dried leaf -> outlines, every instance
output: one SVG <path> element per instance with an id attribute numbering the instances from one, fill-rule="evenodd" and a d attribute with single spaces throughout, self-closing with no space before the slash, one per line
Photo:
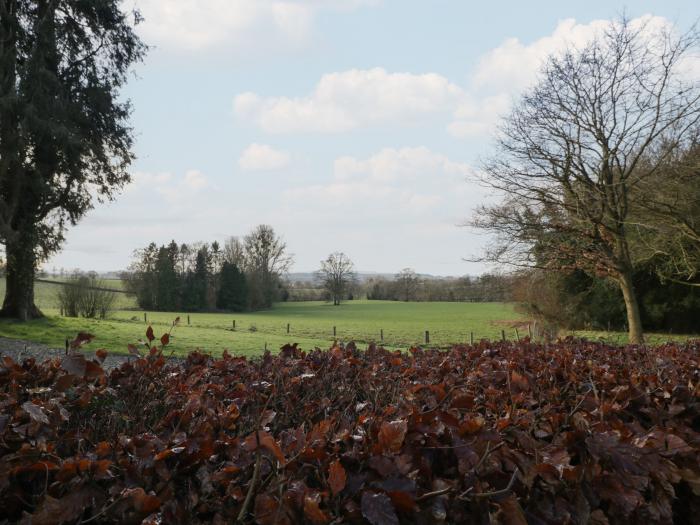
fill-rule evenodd
<path id="1" fill-rule="evenodd" d="M 395 421 L 387 422 L 383 422 L 378 435 L 379 443 L 383 451 L 388 452 L 396 452 L 400 451 L 408 428 L 406 420 L 397 420 Z"/>
<path id="2" fill-rule="evenodd" d="M 74 353 L 63 358 L 61 362 L 61 366 L 64 370 L 70 374 L 80 377 L 84 377 L 86 370 L 86 362 L 85 358 L 82 354 Z"/>
<path id="3" fill-rule="evenodd" d="M 345 488 L 347 477 L 345 470 L 340 461 L 336 460 L 330 464 L 329 468 L 328 481 L 330 487 L 333 495 L 335 496 L 341 492 Z"/>
<path id="4" fill-rule="evenodd" d="M 374 493 L 366 491 L 362 494 L 361 505 L 362 515 L 373 525 L 398 525 L 399 521 L 390 498 L 386 495 L 382 493 Z"/>
<path id="5" fill-rule="evenodd" d="M 22 408 L 28 413 L 33 420 L 42 423 L 47 424 L 51 423 L 50 422 L 47 415 L 46 415 L 41 407 L 29 401 L 22 404 Z"/>

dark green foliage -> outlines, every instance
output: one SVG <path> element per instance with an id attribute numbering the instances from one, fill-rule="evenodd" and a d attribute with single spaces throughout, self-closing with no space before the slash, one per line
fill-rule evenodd
<path id="1" fill-rule="evenodd" d="M 155 267 L 157 287 L 156 296 L 158 309 L 169 311 L 176 310 L 179 305 L 179 293 L 180 283 L 176 272 L 175 265 L 177 253 L 177 245 L 173 242 L 167 247 L 160 247 Z"/>
<path id="2" fill-rule="evenodd" d="M 230 262 L 222 261 L 221 252 L 217 244 L 208 245 L 199 243 L 192 245 L 179 245 L 172 240 L 169 245 L 158 247 L 154 242 L 144 249 L 136 252 L 134 261 L 123 277 L 130 292 L 136 295 L 138 306 L 146 310 L 167 311 L 210 311 L 217 308 L 236 311 L 246 310 L 249 302 L 247 278 L 238 266 Z"/>
<path id="3" fill-rule="evenodd" d="M 565 274 L 532 272 L 522 277 L 516 286 L 515 297 L 527 313 L 549 324 L 571 329 L 626 330 L 626 318 L 622 296 L 618 286 L 609 280 L 590 276 L 581 270 Z M 641 318 L 645 326 L 650 330 L 680 333 L 696 333 L 700 328 L 700 288 L 671 282 L 662 282 L 652 267 L 646 267 L 634 272 L 634 283 L 639 297 Z"/>
<path id="4" fill-rule="evenodd" d="M 248 291 L 246 279 L 244 274 L 235 264 L 228 262 L 224 262 L 220 274 L 219 289 L 217 299 L 217 308 L 224 310 L 239 311 L 245 310 L 248 299 Z"/>
<path id="5" fill-rule="evenodd" d="M 32 291 L 34 274 L 38 261 L 56 251 L 62 243 L 66 226 L 77 222 L 93 205 L 95 199 L 110 199 L 130 178 L 127 169 L 132 159 L 132 131 L 128 124 L 130 105 L 119 94 L 132 64 L 142 58 L 146 48 L 132 29 L 138 13 L 122 11 L 122 2 L 115 0 L 85 1 L 53 0 L 3 0 L 0 4 L 0 163 L 0 240 L 7 254 L 7 288 L 2 314 L 24 320 L 41 315 L 35 305 Z"/>

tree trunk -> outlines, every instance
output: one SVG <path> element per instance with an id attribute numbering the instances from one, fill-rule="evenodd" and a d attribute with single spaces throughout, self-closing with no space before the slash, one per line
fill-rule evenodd
<path id="1" fill-rule="evenodd" d="M 631 272 L 627 271 L 622 273 L 618 281 L 624 298 L 626 308 L 628 327 L 628 336 L 630 344 L 644 344 L 644 339 L 641 318 L 637 297 L 632 280 Z"/>
<path id="2" fill-rule="evenodd" d="M 34 251 L 34 247 L 31 242 L 27 242 L 27 238 L 20 234 L 17 239 L 6 243 L 6 255 L 7 259 L 6 270 L 6 290 L 2 310 L 0 310 L 0 316 L 15 318 L 21 321 L 25 321 L 43 316 L 34 303 L 34 280 L 36 264 L 36 257 Z"/>

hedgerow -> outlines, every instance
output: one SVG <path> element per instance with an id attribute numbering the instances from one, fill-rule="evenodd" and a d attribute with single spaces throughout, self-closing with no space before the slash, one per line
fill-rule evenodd
<path id="1" fill-rule="evenodd" d="M 415 348 L 405 354 L 371 346 L 362 352 L 352 344 L 307 352 L 291 344 L 253 360 L 224 354 L 219 360 L 196 351 L 177 363 L 165 358 L 170 334 L 163 335 L 158 346 L 149 327 L 143 355 L 132 345 L 133 359 L 108 373 L 101 366 L 107 352 L 98 350 L 93 358 L 77 350 L 93 337 L 83 333 L 73 342 L 71 354 L 41 364 L 30 358 L 19 364 L 5 356 L 0 367 L 0 511 L 7 522 L 44 523 L 349 523 L 393 524 L 400 523 L 690 523 L 700 512 L 700 347 L 695 344 L 619 348 L 569 339 L 551 345 L 484 341 L 443 351 Z"/>

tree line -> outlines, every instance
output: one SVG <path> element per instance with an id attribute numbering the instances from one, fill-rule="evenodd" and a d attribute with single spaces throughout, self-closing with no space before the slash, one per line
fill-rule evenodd
<path id="1" fill-rule="evenodd" d="M 511 275 L 487 273 L 476 277 L 468 276 L 444 278 L 426 277 L 418 275 L 413 269 L 405 268 L 391 279 L 383 278 L 370 278 L 366 284 L 366 290 L 367 298 L 372 300 L 461 302 L 505 302 L 511 300 L 513 279 Z"/>
<path id="2" fill-rule="evenodd" d="M 178 244 L 173 240 L 167 245 L 158 246 L 155 242 L 136 252 L 128 271 L 123 274 L 127 289 L 134 294 L 140 309 L 161 311 L 212 311 L 217 310 L 238 311 L 270 308 L 274 302 L 283 298 L 284 289 L 282 279 L 294 259 L 287 251 L 286 245 L 270 225 L 259 225 L 241 239 L 232 236 L 222 246 L 218 242 L 206 243 Z"/>

